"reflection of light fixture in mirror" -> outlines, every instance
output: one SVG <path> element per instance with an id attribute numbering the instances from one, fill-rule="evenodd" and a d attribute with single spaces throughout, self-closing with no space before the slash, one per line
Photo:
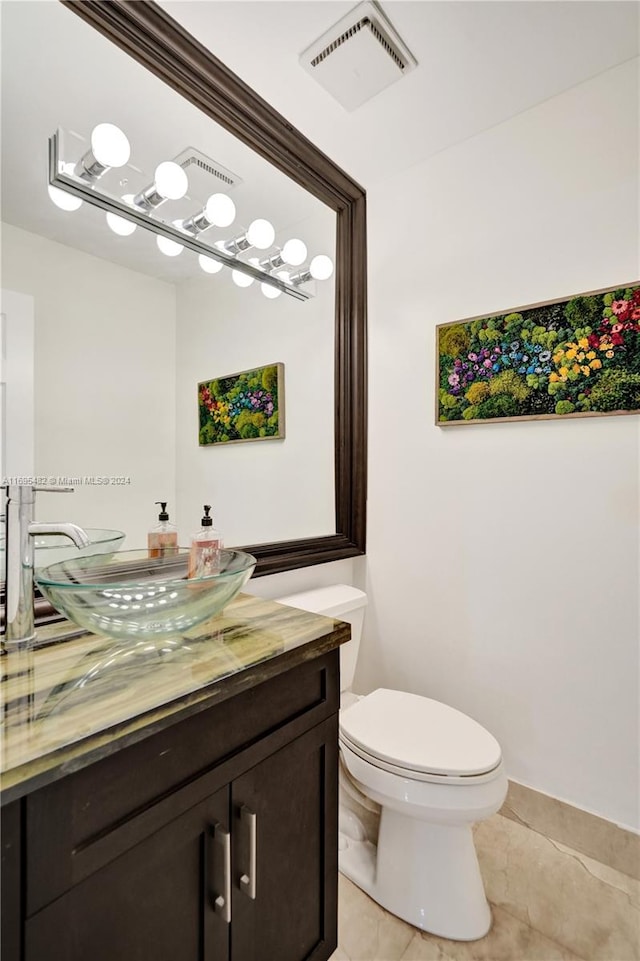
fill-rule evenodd
<path id="1" fill-rule="evenodd" d="M 221 192 L 210 196 L 202 210 L 188 219 L 181 222 L 180 228 L 196 235 L 206 230 L 211 226 L 222 227 L 228 227 L 233 223 L 236 213 L 236 209 L 232 199 Z"/>
<path id="2" fill-rule="evenodd" d="M 131 201 L 135 206 L 148 210 L 154 209 L 162 204 L 166 200 L 178 200 L 184 197 L 188 189 L 188 178 L 183 168 L 178 164 L 172 161 L 163 161 L 156 167 L 153 183 L 133 197 Z"/>
<path id="3" fill-rule="evenodd" d="M 285 263 L 294 266 L 299 266 L 306 260 L 307 254 L 307 247 L 300 239 L 292 238 L 286 242 L 282 250 L 282 258 Z"/>
<path id="4" fill-rule="evenodd" d="M 74 195 L 67 193 L 52 185 L 48 185 L 48 193 L 51 200 L 59 209 L 66 211 L 74 211 L 80 208 L 82 204 L 82 200 Z"/>
<path id="5" fill-rule="evenodd" d="M 106 220 L 108 225 L 113 232 L 120 236 L 129 236 L 136 230 L 136 224 L 111 212 L 106 212 Z"/>
<path id="6" fill-rule="evenodd" d="M 231 276 L 234 283 L 239 287 L 244 288 L 248 287 L 253 284 L 254 278 L 251 276 L 235 269 L 231 271 Z"/>
<path id="7" fill-rule="evenodd" d="M 282 250 L 259 262 L 260 268 L 267 271 L 274 270 L 285 265 L 295 266 L 299 266 L 307 259 L 307 248 L 303 241 L 294 238 L 287 241 L 283 246 Z"/>
<path id="8" fill-rule="evenodd" d="M 184 247 L 180 244 L 162 235 L 157 235 L 156 238 L 157 245 L 160 251 L 167 256 L 172 257 L 178 256 L 183 251 Z"/>
<path id="9" fill-rule="evenodd" d="M 275 238 L 275 231 L 272 225 L 269 221 L 262 219 L 256 219 L 250 225 L 246 232 L 233 239 L 220 244 L 221 248 L 232 254 L 236 254 L 246 250 L 252 247 L 259 249 L 266 249 L 273 245 Z"/>
<path id="10" fill-rule="evenodd" d="M 290 282 L 295 286 L 306 282 L 312 279 L 319 280 L 325 280 L 330 278 L 333 273 L 333 262 L 327 255 L 317 255 L 311 261 L 308 267 L 290 277 Z"/>
<path id="11" fill-rule="evenodd" d="M 201 254 L 198 257 L 199 267 L 206 273 L 215 274 L 222 270 L 223 264 L 219 261 Z"/>
<path id="12" fill-rule="evenodd" d="M 283 292 L 279 289 L 274 287 L 269 284 L 261 283 L 260 288 L 264 296 L 269 299 L 275 299 L 279 297 Z"/>
<path id="13" fill-rule="evenodd" d="M 159 250 L 166 256 L 178 256 L 185 247 L 201 257 L 200 265 L 208 274 L 220 271 L 219 264 L 264 283 L 300 301 L 307 301 L 312 295 L 303 284 L 296 286 L 286 280 L 278 269 L 271 264 L 268 271 L 263 270 L 257 257 L 249 264 L 237 255 L 239 251 L 255 247 L 258 254 L 272 245 L 275 239 L 275 230 L 269 222 L 259 219 L 252 222 L 248 229 L 231 241 L 218 240 L 211 246 L 201 240 L 198 233 L 185 231 L 181 220 L 171 218 L 169 222 L 156 218 L 154 205 L 171 192 L 174 197 L 189 185 L 183 167 L 175 161 L 165 161 L 156 168 L 157 180 L 146 190 L 117 197 L 101 189 L 100 183 L 82 183 L 78 173 L 79 163 L 66 160 L 61 154 L 64 131 L 58 130 L 49 138 L 49 158 L 48 173 L 51 199 L 64 209 L 76 209 L 84 202 L 100 208 L 104 214 L 112 214 L 108 221 L 109 228 L 122 235 L 132 230 L 131 224 L 154 232 Z M 219 201 L 215 201 L 218 208 L 216 219 L 222 224 L 225 214 L 220 215 Z M 136 198 L 146 194 L 143 207 L 134 202 Z M 296 259 L 295 244 L 290 244 L 287 250 L 293 249 L 291 260 Z M 99 146 L 95 146 L 103 161 L 107 159 Z M 227 220 L 232 202 L 227 200 Z M 111 155 L 112 162 L 123 159 Z M 124 187 L 127 179 L 122 179 L 119 186 Z M 183 185 L 176 188 L 177 178 Z"/>
<path id="14" fill-rule="evenodd" d="M 268 299 L 276 299 L 281 295 L 282 290 L 264 282 L 260 284 L 261 293 Z M 278 271 L 275 275 L 284 282 L 289 282 L 289 274 L 285 271 Z M 264 269 L 258 259 L 259 258 L 250 258 L 249 262 L 262 269 Z"/>
<path id="15" fill-rule="evenodd" d="M 102 123 L 93 128 L 91 135 L 91 149 L 87 151 L 75 166 L 74 173 L 80 178 L 86 181 L 95 182 L 111 168 L 124 166 L 128 162 L 130 155 L 130 147 L 128 139 L 121 129 L 111 123 Z"/>

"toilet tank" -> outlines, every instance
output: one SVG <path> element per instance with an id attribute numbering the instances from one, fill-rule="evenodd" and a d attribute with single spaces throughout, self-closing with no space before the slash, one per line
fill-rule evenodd
<path id="1" fill-rule="evenodd" d="M 351 627 L 351 641 L 340 646 L 341 689 L 343 691 L 351 688 L 355 672 L 362 631 L 367 595 L 362 591 L 352 586 L 339 584 L 276 598 L 277 602 L 306 611 L 331 617 L 347 622 Z"/>

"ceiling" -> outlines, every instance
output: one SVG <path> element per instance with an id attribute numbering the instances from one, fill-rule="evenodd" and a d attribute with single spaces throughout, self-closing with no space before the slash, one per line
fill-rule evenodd
<path id="1" fill-rule="evenodd" d="M 85 203 L 80 210 L 65 213 L 52 204 L 47 194 L 47 140 L 59 126 L 88 138 L 94 125 L 107 121 L 119 125 L 129 137 L 132 150 L 130 164 L 106 174 L 99 188 L 110 178 L 116 189 L 121 177 L 129 183 L 117 191 L 121 194 L 151 183 L 156 165 L 191 146 L 237 174 L 243 181 L 232 189 L 189 170 L 190 188 L 181 210 L 165 203 L 156 214 L 169 220 L 199 212 L 210 193 L 224 191 L 234 198 L 238 214 L 235 223 L 225 230 L 210 229 L 200 237 L 210 243 L 242 233 L 254 218 L 269 218 L 276 228 L 276 242 L 280 247 L 289 237 L 299 235 L 308 245 L 310 257 L 319 252 L 334 256 L 335 214 L 330 210 L 163 83 L 56 0 L 1 3 L 2 26 L 2 218 L 5 222 L 136 270 L 175 283 L 201 274 L 196 255 L 189 251 L 170 259 L 158 251 L 153 234 L 139 228 L 131 237 L 118 237 L 106 227 L 104 212 Z M 76 161 L 86 148 L 74 136 L 64 138 L 74 146 Z"/>
<path id="2" fill-rule="evenodd" d="M 571 87 L 638 55 L 638 4 L 634 2 L 606 2 L 501 0 L 384 0 L 382 8 L 418 62 L 418 68 L 349 114 L 299 66 L 298 55 L 353 7 L 356 3 L 326 0 L 160 0 L 164 9 L 366 188 L 511 117 Z"/>

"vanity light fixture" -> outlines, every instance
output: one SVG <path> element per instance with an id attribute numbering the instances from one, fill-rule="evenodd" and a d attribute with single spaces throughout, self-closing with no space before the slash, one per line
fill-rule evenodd
<path id="1" fill-rule="evenodd" d="M 196 214 L 188 218 L 168 221 L 154 215 L 156 208 L 166 200 L 179 200 L 187 194 L 188 180 L 183 164 L 176 161 L 164 161 L 156 166 L 153 183 L 144 189 L 121 196 L 114 196 L 112 185 L 105 189 L 95 182 L 110 168 L 127 163 L 130 155 L 129 143 L 122 131 L 110 124 L 99 124 L 91 133 L 91 147 L 79 161 L 64 159 L 64 130 L 58 129 L 49 139 L 48 187 L 51 201 L 64 210 L 76 210 L 84 201 L 108 214 L 107 225 L 119 236 L 128 236 L 139 226 L 155 234 L 158 248 L 165 256 L 176 257 L 186 248 L 197 255 L 201 269 L 210 274 L 218 273 L 225 265 L 233 274 L 233 281 L 239 286 L 251 286 L 255 279 L 268 297 L 281 292 L 301 301 L 309 300 L 313 293 L 305 290 L 302 279 L 296 284 L 291 283 L 288 275 L 278 269 L 284 263 L 296 268 L 306 250 L 302 241 L 291 240 L 262 267 L 258 257 L 247 260 L 237 255 L 253 247 L 259 252 L 273 246 L 276 232 L 269 221 L 262 219 L 253 220 L 247 229 L 232 239 L 206 243 L 199 235 L 210 226 L 227 226 L 235 217 L 235 203 L 225 194 L 213 194 Z"/>
<path id="2" fill-rule="evenodd" d="M 275 299 L 279 297 L 282 293 L 279 289 L 264 283 L 261 283 L 260 288 L 262 293 L 266 298 L 271 299 Z"/>
<path id="3" fill-rule="evenodd" d="M 178 256 L 184 250 L 183 246 L 167 237 L 158 234 L 156 237 L 156 242 L 159 250 L 167 256 L 172 257 Z"/>
<path id="4" fill-rule="evenodd" d="M 183 168 L 178 164 L 172 161 L 163 161 L 155 168 L 154 182 L 134 196 L 126 195 L 123 199 L 137 207 L 149 211 L 155 209 L 167 200 L 180 200 L 186 195 L 188 188 L 188 178 Z"/>
<path id="5" fill-rule="evenodd" d="M 293 238 L 284 243 L 282 250 L 259 262 L 259 267 L 266 271 L 271 271 L 286 265 L 293 266 L 300 266 L 307 259 L 307 248 L 303 241 Z"/>
<path id="6" fill-rule="evenodd" d="M 233 223 L 236 213 L 235 205 L 232 199 L 225 194 L 217 193 L 209 197 L 203 209 L 179 224 L 180 228 L 191 233 L 196 236 L 212 226 L 221 227 L 228 227 Z"/>
<path id="7" fill-rule="evenodd" d="M 48 186 L 48 193 L 51 200 L 58 208 L 64 211 L 74 211 L 78 209 L 82 206 L 82 200 L 74 195 L 65 192 L 50 184 Z"/>
<path id="8" fill-rule="evenodd" d="M 330 278 L 333 273 L 333 262 L 327 255 L 317 255 L 311 261 L 308 267 L 304 268 L 296 274 L 290 275 L 289 282 L 295 286 L 297 286 L 312 279 L 319 280 L 325 280 Z"/>
<path id="9" fill-rule="evenodd" d="M 241 272 L 235 269 L 234 268 L 231 272 L 232 279 L 235 285 L 241 288 L 245 288 L 250 286 L 254 283 L 254 278 L 247 274 Z"/>
<path id="10" fill-rule="evenodd" d="M 75 166 L 74 173 L 82 180 L 93 183 L 102 177 L 110 168 L 123 166 L 128 162 L 130 155 L 130 144 L 122 130 L 113 124 L 107 123 L 102 123 L 94 127 L 91 134 L 91 149 L 87 151 Z"/>
<path id="11" fill-rule="evenodd" d="M 270 222 L 264 219 L 256 219 L 249 226 L 246 232 L 233 239 L 227 241 L 221 242 L 218 246 L 223 250 L 234 255 L 253 247 L 264 250 L 273 245 L 275 238 L 275 232 L 274 228 Z"/>
<path id="12" fill-rule="evenodd" d="M 263 283 L 260 285 L 262 294 L 269 299 L 276 299 L 282 292 L 279 288 L 275 288 L 267 284 Z M 279 280 L 288 285 L 290 285 L 290 273 L 285 270 L 279 270 L 274 274 Z"/>
<path id="13" fill-rule="evenodd" d="M 109 227 L 114 233 L 120 236 L 130 236 L 136 229 L 136 224 L 118 215 L 111 212 L 106 212 L 106 220 Z"/>
<path id="14" fill-rule="evenodd" d="M 212 274 L 216 274 L 222 270 L 223 266 L 221 262 L 202 254 L 198 255 L 199 266 L 205 273 Z"/>
<path id="15" fill-rule="evenodd" d="M 281 253 L 282 259 L 285 264 L 292 266 L 300 266 L 307 259 L 307 248 L 303 241 L 296 238 L 292 238 L 285 243 Z"/>

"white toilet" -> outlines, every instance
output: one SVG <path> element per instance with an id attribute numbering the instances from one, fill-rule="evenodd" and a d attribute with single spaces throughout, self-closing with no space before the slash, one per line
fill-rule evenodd
<path id="1" fill-rule="evenodd" d="M 492 923 L 478 864 L 471 826 L 497 812 L 507 795 L 507 782 L 499 744 L 491 734 L 468 716 L 435 700 L 400 691 L 379 689 L 361 698 L 348 694 L 354 675 L 367 597 L 363 592 L 346 585 L 335 585 L 277 599 L 280 603 L 343 620 L 351 624 L 352 640 L 341 647 L 341 676 L 340 747 L 342 766 L 339 869 L 387 910 L 423 930 L 453 940 L 474 940 L 485 936 Z M 362 793 L 365 808 L 369 797 L 382 807 L 377 845 L 366 839 L 366 833 L 353 814 L 342 807 L 343 793 L 353 794 L 354 788 Z"/>

